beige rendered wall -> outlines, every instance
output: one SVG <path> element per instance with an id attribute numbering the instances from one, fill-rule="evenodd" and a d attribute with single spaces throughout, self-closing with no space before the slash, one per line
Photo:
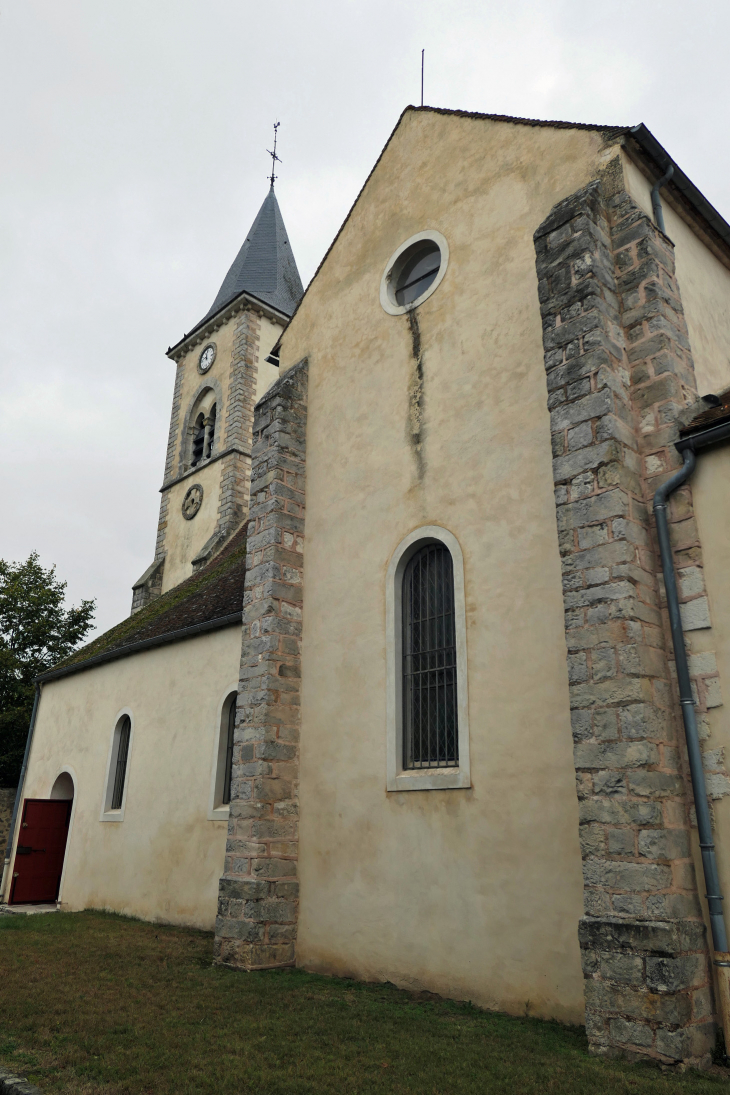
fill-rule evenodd
<path id="1" fill-rule="evenodd" d="M 260 326 L 260 343 L 256 392 L 255 398 L 256 402 L 262 397 L 271 385 L 279 379 L 279 368 L 265 361 L 266 356 L 270 353 L 282 333 L 282 325 L 272 322 L 267 316 L 262 316 Z"/>
<path id="2" fill-rule="evenodd" d="M 690 657 L 690 671 L 706 653 L 716 658 L 721 690 L 719 697 L 723 704 L 710 709 L 704 717 L 709 735 L 703 743 L 706 759 L 708 788 L 713 804 L 713 821 L 721 888 L 727 907 L 730 896 L 730 773 L 727 766 L 730 761 L 730 722 L 727 705 L 730 686 L 730 514 L 728 499 L 730 487 L 730 448 L 726 446 L 713 450 L 707 450 L 698 457 L 697 468 L 692 479 L 692 494 L 702 554 L 712 628 L 684 633 Z M 695 847 L 697 878 L 703 878 L 699 848 Z M 726 906 L 725 916 L 730 930 L 730 913 Z"/>
<path id="3" fill-rule="evenodd" d="M 583 1021 L 583 991 L 577 931 L 583 905 L 561 587 L 533 233 L 555 203 L 595 178 L 604 155 L 598 134 L 410 112 L 396 134 L 283 339 L 282 371 L 308 354 L 310 364 L 303 642 L 299 962 L 307 968 L 420 987 L 513 1012 Z M 442 525 L 455 534 L 464 554 L 472 788 L 465 790 L 386 793 L 385 576 L 393 550 L 409 532 L 426 524 Z M 416 380 L 408 318 L 386 315 L 379 303 L 380 280 L 390 255 L 407 237 L 431 227 L 443 233 L 450 247 L 450 265 L 440 288 L 418 309 L 423 351 L 423 474 L 408 440 L 409 392 Z"/>
<path id="4" fill-rule="evenodd" d="M 218 460 L 195 469 L 194 474 L 186 477 L 171 487 L 167 523 L 166 545 L 167 553 L 163 575 L 162 593 L 166 592 L 187 578 L 192 574 L 192 561 L 212 534 L 218 517 L 221 472 L 224 461 Z M 190 520 L 185 519 L 182 512 L 182 503 L 188 490 L 194 483 L 203 486 L 203 500 L 199 512 Z"/>
<path id="5" fill-rule="evenodd" d="M 227 821 L 208 819 L 212 767 L 219 729 L 221 704 L 229 693 L 236 691 L 240 656 L 240 628 L 232 627 L 112 662 L 44 685 L 23 796 L 47 798 L 60 771 L 70 769 L 76 789 L 61 895 L 64 909 L 102 908 L 144 918 L 212 929 L 216 910 L 218 882 L 223 869 Z M 122 710 L 131 712 L 133 731 L 129 756 L 124 821 L 100 821 L 111 735 Z"/>
<path id="6" fill-rule="evenodd" d="M 664 199 L 663 209 L 667 234 L 675 245 L 676 271 L 687 322 L 696 372 L 699 394 L 715 393 L 730 386 L 730 270 L 704 243 L 681 216 Z M 639 206 L 652 217 L 651 183 L 626 153 L 622 152 L 626 188 Z"/>

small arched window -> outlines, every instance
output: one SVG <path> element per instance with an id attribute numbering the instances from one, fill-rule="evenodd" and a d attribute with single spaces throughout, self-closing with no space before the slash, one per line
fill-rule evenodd
<path id="1" fill-rule="evenodd" d="M 229 706 L 226 731 L 226 744 L 224 764 L 222 802 L 223 805 L 229 805 L 231 800 L 232 761 L 233 753 L 236 706 L 236 699 L 235 696 Z"/>
<path id="2" fill-rule="evenodd" d="M 214 392 L 209 388 L 200 398 L 191 418 L 191 422 L 189 438 L 189 467 L 195 467 L 207 460 L 213 455 L 215 444 L 215 437 L 217 414 L 217 404 L 214 400 Z"/>
<path id="3" fill-rule="evenodd" d="M 116 762 L 114 769 L 114 779 L 110 809 L 115 810 L 121 809 L 125 784 L 128 758 L 129 744 L 131 729 L 131 720 L 126 714 L 120 722 Z"/>
<path id="4" fill-rule="evenodd" d="M 101 820 L 109 820 L 122 821 L 124 813 L 130 748 L 132 733 L 132 724 L 130 715 L 125 713 L 119 717 L 113 732 L 108 764 L 107 777 Z"/>
<path id="5" fill-rule="evenodd" d="M 237 691 L 230 690 L 221 704 L 216 722 L 215 742 L 208 815 L 209 820 L 223 820 L 228 817 L 232 786 L 232 769 L 234 745 Z"/>
<path id="6" fill-rule="evenodd" d="M 451 555 L 443 544 L 431 543 L 422 547 L 412 556 L 405 569 L 402 595 L 403 617 L 402 631 L 403 639 L 403 769 L 457 767 L 459 762 L 456 645 L 454 610 L 454 585 Z"/>

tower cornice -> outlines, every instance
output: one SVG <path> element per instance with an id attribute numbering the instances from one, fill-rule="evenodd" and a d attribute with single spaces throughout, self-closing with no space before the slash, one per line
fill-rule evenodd
<path id="1" fill-rule="evenodd" d="M 169 347 L 165 354 L 177 364 L 183 356 L 196 346 L 211 336 L 235 315 L 245 310 L 249 310 L 266 317 L 272 322 L 286 328 L 290 317 L 248 292 L 243 292 L 227 304 L 218 312 L 200 324 L 173 346 Z"/>

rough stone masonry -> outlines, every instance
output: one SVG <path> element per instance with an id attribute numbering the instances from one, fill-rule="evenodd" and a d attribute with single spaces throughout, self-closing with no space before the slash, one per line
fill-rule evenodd
<path id="1" fill-rule="evenodd" d="M 305 490 L 305 459 L 308 367 L 305 360 L 287 372 L 257 404 L 254 416 L 251 485 L 242 630 L 242 651 L 234 744 L 229 826 L 224 875 L 220 881 L 215 947 L 218 962 L 251 970 L 294 964 L 298 909 L 297 853 L 298 849 L 298 781 Z"/>
<path id="2" fill-rule="evenodd" d="M 707 1064 L 715 1039 L 707 944 L 690 847 L 690 816 L 662 605 L 650 507 L 653 490 L 680 461 L 673 447 L 678 413 L 697 397 L 693 365 L 674 267 L 673 246 L 621 188 L 596 181 L 557 205 L 534 235 L 551 425 L 556 508 L 563 571 L 565 622 L 583 863 L 585 913 L 578 927 L 585 979 L 587 1032 L 593 1053 L 649 1056 L 667 1063 Z M 684 625 L 706 626 L 707 601 L 698 586 Z M 673 511 L 679 529 L 692 501 L 688 490 Z M 678 554 L 686 546 L 674 529 Z"/>

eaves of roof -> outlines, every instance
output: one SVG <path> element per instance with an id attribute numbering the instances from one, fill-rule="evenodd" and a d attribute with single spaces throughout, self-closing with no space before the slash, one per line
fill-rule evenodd
<path id="1" fill-rule="evenodd" d="M 158 635 L 108 651 L 66 666 L 60 666 L 37 676 L 34 681 L 43 683 L 89 669 L 105 663 L 145 651 L 154 647 L 192 638 L 204 633 L 240 623 L 242 616 L 242 609 L 226 616 Z"/>
<path id="2" fill-rule="evenodd" d="M 685 412 L 684 421 L 680 421 L 680 436 L 683 438 L 688 435 L 716 426 L 730 420 L 730 388 L 717 394 L 703 397 L 699 402 L 701 409 L 693 414 L 697 404 Z M 685 417 L 691 414 L 691 418 Z"/>
<path id="3" fill-rule="evenodd" d="M 675 192 L 680 196 L 682 203 L 690 209 L 709 231 L 711 235 L 723 248 L 730 258 L 730 225 L 705 197 L 643 123 L 625 130 L 628 142 L 633 141 L 654 170 L 657 179 L 661 177 L 670 165 L 675 169 L 667 187 L 670 193 Z"/>
<path id="4" fill-rule="evenodd" d="M 53 667 L 37 677 L 37 681 L 44 682 L 95 667 L 100 664 L 138 653 L 153 647 L 194 637 L 200 634 L 236 624 L 241 618 L 246 567 L 246 527 L 245 523 L 213 559 L 196 573 Z"/>

